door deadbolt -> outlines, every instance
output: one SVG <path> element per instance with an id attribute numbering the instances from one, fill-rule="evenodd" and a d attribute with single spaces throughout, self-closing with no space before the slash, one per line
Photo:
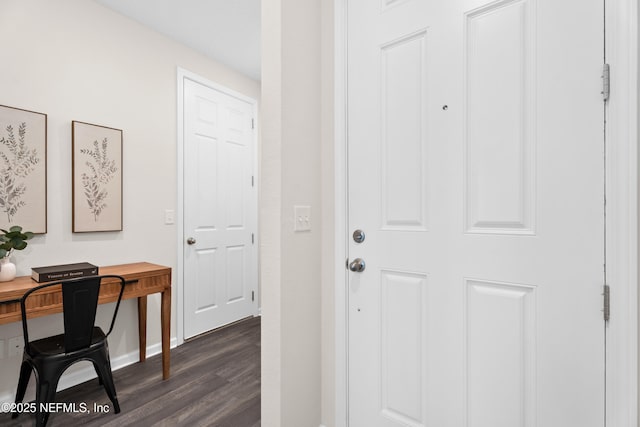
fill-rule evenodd
<path id="1" fill-rule="evenodd" d="M 353 240 L 357 243 L 362 243 L 365 239 L 365 234 L 363 230 L 358 229 L 353 232 Z"/>
<path id="2" fill-rule="evenodd" d="M 349 269 L 354 272 L 361 272 L 365 271 L 366 265 L 364 260 L 360 258 L 355 258 L 349 265 Z"/>
<path id="3" fill-rule="evenodd" d="M 196 243 L 196 239 L 192 237 L 189 237 L 186 242 L 190 245 L 194 245 Z"/>

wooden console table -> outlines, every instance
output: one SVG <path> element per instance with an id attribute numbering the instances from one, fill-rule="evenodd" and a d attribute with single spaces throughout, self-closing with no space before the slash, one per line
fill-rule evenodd
<path id="1" fill-rule="evenodd" d="M 141 363 L 146 359 L 147 294 L 161 293 L 162 366 L 163 379 L 168 379 L 170 374 L 171 278 L 171 268 L 144 262 L 138 263 L 99 267 L 99 275 L 118 275 L 123 277 L 126 282 L 123 299 L 137 298 L 138 306 L 139 355 Z M 21 312 L 19 300 L 27 290 L 40 285 L 28 276 L 22 276 L 8 282 L 0 282 L 0 324 L 15 322 L 21 321 Z M 29 318 L 42 316 L 62 312 L 62 296 L 60 288 L 53 286 L 49 292 L 35 294 L 28 299 L 27 314 Z M 120 285 L 110 284 L 106 279 L 100 290 L 99 304 L 109 303 L 117 300 Z"/>

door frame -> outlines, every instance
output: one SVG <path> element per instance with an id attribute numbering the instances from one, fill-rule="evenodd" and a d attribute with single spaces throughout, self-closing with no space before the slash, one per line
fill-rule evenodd
<path id="1" fill-rule="evenodd" d="M 607 281 L 611 288 L 611 319 L 606 328 L 606 426 L 611 427 L 624 427 L 638 424 L 638 203 L 638 151 L 636 146 L 638 133 L 638 0 L 605 0 L 606 58 L 611 67 L 611 93 L 606 110 L 607 119 L 606 140 L 606 227 Z M 334 110 L 335 224 L 334 237 L 335 327 L 334 334 L 335 356 L 335 422 L 337 427 L 348 427 L 348 275 L 343 266 L 348 253 L 347 108 L 347 38 L 347 0 L 334 0 Z"/>
<path id="2" fill-rule="evenodd" d="M 177 254 L 176 283 L 177 287 L 176 304 L 176 323 L 177 345 L 183 344 L 185 340 L 184 335 L 185 312 L 184 307 L 184 243 L 186 238 L 184 232 L 184 101 L 184 81 L 188 79 L 202 85 L 252 104 L 252 111 L 254 122 L 252 172 L 256 189 L 254 193 L 255 217 L 252 221 L 252 226 L 255 230 L 255 240 L 252 246 L 252 252 L 257 270 L 255 277 L 256 282 L 255 299 L 253 303 L 253 316 L 258 315 L 260 297 L 259 274 L 259 258 L 258 254 L 259 242 L 258 201 L 259 200 L 258 147 L 259 122 L 258 117 L 258 105 L 257 100 L 180 67 L 177 67 L 177 149 L 177 175 L 176 179 L 177 187 L 176 216 Z"/>

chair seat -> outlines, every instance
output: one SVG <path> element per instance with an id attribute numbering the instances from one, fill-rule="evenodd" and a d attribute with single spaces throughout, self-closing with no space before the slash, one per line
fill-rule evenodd
<path id="1" fill-rule="evenodd" d="M 61 334 L 41 339 L 30 342 L 30 356 L 35 357 L 39 355 L 59 355 L 65 353 L 64 344 L 64 334 Z M 103 343 L 106 340 L 106 336 L 100 327 L 94 326 L 92 333 L 91 343 L 90 347 Z"/>

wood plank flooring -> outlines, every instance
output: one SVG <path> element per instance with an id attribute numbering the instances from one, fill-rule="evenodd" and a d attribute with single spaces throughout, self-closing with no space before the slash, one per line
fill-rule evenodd
<path id="1" fill-rule="evenodd" d="M 121 414 L 93 412 L 94 404 L 111 407 L 111 403 L 96 379 L 60 392 L 56 395 L 56 402 L 85 403 L 92 413 L 52 413 L 46 426 L 204 426 L 227 427 L 260 427 L 260 317 L 245 320 L 197 338 L 171 351 L 171 376 L 169 380 L 162 381 L 160 354 L 150 358 L 144 363 L 137 363 L 114 372 L 114 380 L 121 409 Z M 23 427 L 34 425 L 34 417 L 24 413 L 13 421 L 8 414 L 0 414 L 0 426 Z"/>

